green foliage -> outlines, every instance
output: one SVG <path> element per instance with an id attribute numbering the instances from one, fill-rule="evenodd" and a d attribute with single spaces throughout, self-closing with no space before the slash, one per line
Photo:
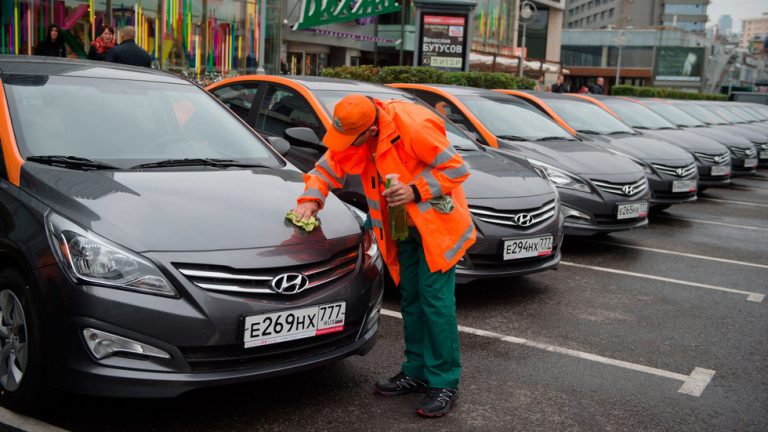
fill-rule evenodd
<path id="1" fill-rule="evenodd" d="M 645 97 L 654 98 L 677 99 L 700 100 L 727 100 L 727 96 L 720 94 L 704 94 L 677 90 L 666 88 L 646 87 L 642 87 L 623 85 L 618 85 L 611 88 L 611 94 L 615 96 L 622 96 Z"/>
<path id="2" fill-rule="evenodd" d="M 491 89 L 534 89 L 535 81 L 528 78 L 521 79 L 514 75 L 505 73 L 467 72 L 445 72 L 427 67 L 399 66 L 392 66 L 380 68 L 367 65 L 354 67 L 347 66 L 323 69 L 322 75 L 326 77 L 349 79 L 383 84 L 394 83 L 448 84 Z"/>
<path id="3" fill-rule="evenodd" d="M 382 68 L 370 65 L 364 65 L 362 66 L 346 66 L 331 68 L 326 68 L 322 70 L 322 76 L 335 78 L 355 80 L 361 81 L 379 83 L 378 78 Z"/>

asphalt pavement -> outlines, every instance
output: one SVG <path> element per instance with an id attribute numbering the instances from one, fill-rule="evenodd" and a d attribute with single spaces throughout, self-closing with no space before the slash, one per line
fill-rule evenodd
<path id="1" fill-rule="evenodd" d="M 430 420 L 419 418 L 414 410 L 419 394 L 390 398 L 373 395 L 372 382 L 397 372 L 402 358 L 402 322 L 398 317 L 398 292 L 387 292 L 377 345 L 366 357 L 355 357 L 299 374 L 250 384 L 195 391 L 171 400 L 116 400 L 64 395 L 29 427 L 0 416 L 0 421 L 23 430 L 38 430 L 42 423 L 73 431 L 480 431 L 624 430 L 643 431 L 768 431 L 768 188 L 768 171 L 734 180 L 732 187 L 705 190 L 697 203 L 678 205 L 652 217 L 648 228 L 589 238 L 566 238 L 560 269 L 508 280 L 477 282 L 456 288 L 463 368 L 460 399 L 447 417 Z"/>

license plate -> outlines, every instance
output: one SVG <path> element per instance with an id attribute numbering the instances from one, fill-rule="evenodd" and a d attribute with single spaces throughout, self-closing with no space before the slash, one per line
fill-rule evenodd
<path id="1" fill-rule="evenodd" d="M 648 202 L 636 202 L 638 203 L 619 204 L 617 212 L 617 219 L 621 220 L 624 219 L 637 218 L 641 218 L 647 216 L 648 210 Z"/>
<path id="2" fill-rule="evenodd" d="M 672 188 L 672 193 L 687 192 L 695 192 L 697 189 L 697 180 L 682 180 L 680 181 L 673 181 Z"/>
<path id="3" fill-rule="evenodd" d="M 756 158 L 752 158 L 748 159 L 745 159 L 744 162 L 744 167 L 750 168 L 753 167 L 757 166 L 758 162 L 758 159 Z"/>
<path id="4" fill-rule="evenodd" d="M 503 257 L 504 260 L 509 260 L 532 257 L 548 256 L 552 254 L 553 240 L 553 235 L 521 239 L 510 240 L 506 240 L 504 244 Z"/>
<path id="5" fill-rule="evenodd" d="M 715 166 L 711 166 L 711 175 L 714 176 L 721 176 L 730 175 L 731 171 L 730 166 L 724 165 L 719 165 Z"/>
<path id="6" fill-rule="evenodd" d="M 334 303 L 253 316 L 245 317 L 244 340 L 244 348 L 267 345 L 343 331 L 345 319 L 346 302 Z"/>
<path id="7" fill-rule="evenodd" d="M 768 151 L 760 151 L 759 156 L 760 159 L 768 159 Z"/>

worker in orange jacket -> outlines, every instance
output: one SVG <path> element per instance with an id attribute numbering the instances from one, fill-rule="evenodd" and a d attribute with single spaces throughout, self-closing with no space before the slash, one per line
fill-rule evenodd
<path id="1" fill-rule="evenodd" d="M 444 121 L 428 109 L 409 102 L 397 101 L 381 101 L 361 95 L 349 95 L 335 105 L 332 125 L 322 141 L 329 149 L 305 177 L 305 191 L 298 199 L 297 216 L 305 220 L 319 212 L 330 189 L 342 187 L 347 174 L 360 175 L 376 240 L 393 279 L 401 291 L 401 310 L 404 325 L 405 359 L 398 374 L 374 385 L 379 394 L 392 396 L 415 392 L 427 393 L 417 407 L 417 413 L 426 417 L 438 417 L 446 414 L 457 397 L 461 369 L 455 303 L 455 265 L 474 242 L 476 235 L 461 184 L 470 175 L 463 160 L 447 140 Z M 405 239 L 394 240 L 389 211 L 399 206 L 406 207 L 408 229 Z M 386 177 L 397 173 L 398 182 L 385 189 Z"/>

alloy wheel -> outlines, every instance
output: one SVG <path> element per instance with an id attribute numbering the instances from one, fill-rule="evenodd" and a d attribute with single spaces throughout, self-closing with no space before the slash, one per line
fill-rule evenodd
<path id="1" fill-rule="evenodd" d="M 28 350 L 27 325 L 22 305 L 15 293 L 5 288 L 0 294 L 0 384 L 5 390 L 14 391 L 18 389 L 24 376 L 28 359 Z"/>

